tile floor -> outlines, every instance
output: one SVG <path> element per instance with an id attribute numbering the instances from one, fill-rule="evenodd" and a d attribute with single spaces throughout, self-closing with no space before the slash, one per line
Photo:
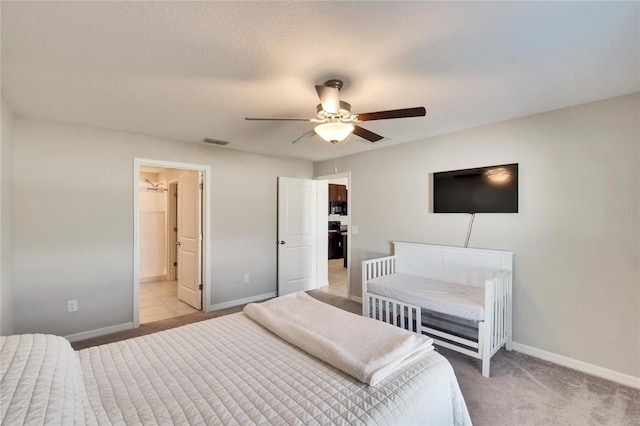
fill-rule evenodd
<path id="1" fill-rule="evenodd" d="M 329 285 L 320 288 L 319 290 L 341 297 L 347 297 L 347 269 L 342 265 L 344 264 L 343 259 L 330 259 L 328 262 L 328 275 Z"/>
<path id="2" fill-rule="evenodd" d="M 140 284 L 139 316 L 141 324 L 176 317 L 193 313 L 199 311 L 178 299 L 177 294 L 177 281 L 161 281 L 157 282 Z"/>

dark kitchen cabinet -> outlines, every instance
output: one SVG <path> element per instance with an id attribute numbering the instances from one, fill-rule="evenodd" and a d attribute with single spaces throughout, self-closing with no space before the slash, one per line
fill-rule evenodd
<path id="1" fill-rule="evenodd" d="M 328 237 L 328 259 L 335 259 L 337 250 L 336 241 L 337 233 L 335 232 L 329 232 Z"/>
<path id="2" fill-rule="evenodd" d="M 329 232 L 328 237 L 328 259 L 339 259 L 343 257 L 344 250 L 343 249 L 344 246 L 342 233 L 338 232 Z"/>
<path id="3" fill-rule="evenodd" d="M 346 185 L 329 184 L 329 202 L 347 202 L 347 192 Z"/>

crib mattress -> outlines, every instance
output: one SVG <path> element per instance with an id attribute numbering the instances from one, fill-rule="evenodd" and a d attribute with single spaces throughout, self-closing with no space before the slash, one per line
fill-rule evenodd
<path id="1" fill-rule="evenodd" d="M 403 273 L 394 273 L 370 279 L 367 283 L 367 291 L 371 293 L 419 306 L 425 309 L 462 318 L 478 321 L 484 321 L 484 288 L 444 282 Z"/>
<path id="2" fill-rule="evenodd" d="M 244 315 L 239 313 L 145 336 L 82 350 L 78 354 L 84 375 L 89 401 L 100 423 L 123 424 L 265 424 L 298 424 L 303 425 L 332 424 L 470 424 L 468 413 L 451 365 L 434 350 L 394 373 L 377 386 L 369 386 L 317 359 L 279 338 Z"/>

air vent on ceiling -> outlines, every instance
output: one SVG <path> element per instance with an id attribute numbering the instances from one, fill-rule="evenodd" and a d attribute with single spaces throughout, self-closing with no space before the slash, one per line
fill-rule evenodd
<path id="1" fill-rule="evenodd" d="M 222 140 L 211 138 L 205 138 L 204 137 L 203 142 L 211 144 L 220 145 L 226 145 L 230 143 L 229 141 Z"/>

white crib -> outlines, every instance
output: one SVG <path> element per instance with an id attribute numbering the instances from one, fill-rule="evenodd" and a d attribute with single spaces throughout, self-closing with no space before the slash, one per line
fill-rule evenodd
<path id="1" fill-rule="evenodd" d="M 436 344 L 482 360 L 482 376 L 490 376 L 490 358 L 504 345 L 508 351 L 512 346 L 512 252 L 398 242 L 394 242 L 394 255 L 362 262 L 362 277 L 363 315 L 432 337 Z M 376 283 L 375 290 L 370 290 L 369 284 L 373 279 Z M 389 284 L 394 283 L 393 288 L 378 284 L 382 281 Z M 396 283 L 410 283 L 397 286 Z"/>

